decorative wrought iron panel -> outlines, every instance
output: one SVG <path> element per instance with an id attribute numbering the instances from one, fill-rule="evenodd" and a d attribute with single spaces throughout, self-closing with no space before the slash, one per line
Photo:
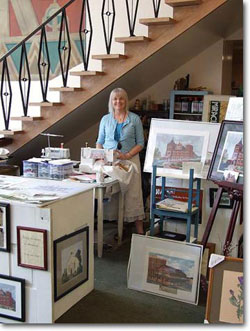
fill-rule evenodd
<path id="1" fill-rule="evenodd" d="M 24 116 L 27 116 L 28 110 L 28 105 L 30 92 L 31 80 L 30 70 L 28 60 L 26 47 L 25 43 L 22 44 L 21 53 L 20 63 L 19 80 L 19 84 L 22 102 L 23 108 Z"/>
<path id="2" fill-rule="evenodd" d="M 41 30 L 41 34 L 39 51 L 38 58 L 38 66 L 39 76 L 43 100 L 45 103 L 47 100 L 47 95 L 49 79 L 50 67 L 50 61 L 48 47 L 46 35 L 45 26 L 43 26 Z"/>
<path id="3" fill-rule="evenodd" d="M 8 66 L 7 59 L 8 58 L 4 58 L 2 68 L 1 90 L 1 100 L 3 115 L 5 127 L 5 131 L 9 129 L 9 124 L 11 107 L 12 103 L 12 92 L 10 79 Z"/>
<path id="4" fill-rule="evenodd" d="M 102 20 L 104 35 L 107 54 L 111 54 L 110 53 L 112 42 L 113 32 L 115 20 L 115 9 L 114 0 L 103 0 L 102 13 Z M 110 4 L 111 2 L 111 6 Z"/>
<path id="5" fill-rule="evenodd" d="M 129 28 L 130 36 L 134 36 L 134 33 L 136 20 L 138 8 L 139 0 L 131 0 L 129 4 L 129 0 L 126 0 L 126 5 L 127 13 Z"/>
<path id="6" fill-rule="evenodd" d="M 89 59 L 92 41 L 93 30 L 91 16 L 90 12 L 89 1 L 87 0 L 83 0 L 82 8 L 81 13 L 80 27 L 79 31 L 80 43 L 82 53 L 83 65 L 84 63 L 84 68 L 87 72 L 88 69 Z"/>

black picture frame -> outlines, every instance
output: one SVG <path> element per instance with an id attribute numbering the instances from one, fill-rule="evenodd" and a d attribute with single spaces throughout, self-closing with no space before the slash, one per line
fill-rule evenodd
<path id="1" fill-rule="evenodd" d="M 54 248 L 54 301 L 57 301 L 84 283 L 89 280 L 89 228 L 88 226 L 64 236 L 55 240 L 53 244 Z"/>
<path id="2" fill-rule="evenodd" d="M 228 121 L 224 120 L 226 121 L 222 121 L 216 144 L 211 163 L 209 169 L 207 179 L 216 182 L 222 182 L 231 183 L 235 186 L 237 184 L 243 184 L 244 177 L 243 164 L 243 121 Z M 235 181 L 226 177 L 226 172 L 232 172 L 232 177 L 236 173 L 240 174 L 235 180 Z"/>
<path id="3" fill-rule="evenodd" d="M 18 321 L 25 322 L 25 279 L 0 274 L 0 317 L 2 317 Z"/>
<path id="4" fill-rule="evenodd" d="M 219 208 L 228 209 L 232 209 L 233 207 L 233 201 L 234 200 L 230 199 L 228 192 L 224 191 L 223 190 L 222 194 L 218 207 Z M 209 203 L 211 208 L 212 208 L 215 200 L 216 194 L 218 190 L 217 188 L 209 188 Z"/>
<path id="5" fill-rule="evenodd" d="M 0 251 L 6 252 L 10 252 L 10 204 L 6 203 L 0 202 Z"/>

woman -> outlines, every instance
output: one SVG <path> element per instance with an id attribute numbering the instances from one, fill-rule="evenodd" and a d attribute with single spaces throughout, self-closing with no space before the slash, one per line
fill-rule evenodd
<path id="1" fill-rule="evenodd" d="M 118 159 L 125 160 L 129 160 L 135 163 L 139 169 L 139 173 L 134 172 L 133 176 L 130 182 L 128 190 L 125 194 L 124 199 L 124 222 L 135 222 L 136 226 L 136 230 L 138 234 L 144 234 L 143 225 L 143 220 L 145 216 L 143 204 L 141 184 L 141 174 L 140 167 L 139 152 L 143 149 L 144 143 L 143 127 L 139 116 L 133 113 L 128 111 L 128 97 L 126 91 L 121 88 L 116 88 L 111 92 L 109 100 L 109 113 L 102 118 L 99 129 L 99 133 L 96 145 L 97 148 L 113 149 L 117 151 Z"/>

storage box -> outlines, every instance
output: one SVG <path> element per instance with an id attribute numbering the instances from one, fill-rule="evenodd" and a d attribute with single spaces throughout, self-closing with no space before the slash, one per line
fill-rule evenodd
<path id="1" fill-rule="evenodd" d="M 48 162 L 40 162 L 42 163 L 38 163 L 38 176 L 39 178 L 48 179 L 50 178 L 50 166 Z"/>
<path id="2" fill-rule="evenodd" d="M 23 163 L 23 176 L 26 177 L 34 178 L 38 176 L 38 164 L 37 162 L 33 162 L 28 160 L 24 160 Z"/>
<path id="3" fill-rule="evenodd" d="M 56 160 L 54 161 L 50 161 L 49 163 L 50 175 L 50 179 L 61 180 L 67 178 L 73 174 L 73 162 L 61 162 L 64 160 Z"/>

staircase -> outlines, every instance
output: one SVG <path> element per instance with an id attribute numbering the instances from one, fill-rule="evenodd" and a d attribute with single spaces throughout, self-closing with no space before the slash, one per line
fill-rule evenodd
<path id="1" fill-rule="evenodd" d="M 163 74 L 171 72 L 174 67 L 168 54 L 174 57 L 175 49 L 180 48 L 180 43 L 184 43 L 185 38 L 190 38 L 189 32 L 193 34 L 190 48 L 197 48 L 190 50 L 186 49 L 179 57 L 182 62 L 186 51 L 186 58 L 190 57 L 190 54 L 196 54 L 202 49 L 204 42 L 202 28 L 208 24 L 212 27 L 216 24 L 220 27 L 234 25 L 232 21 L 237 10 L 241 11 L 238 0 L 165 0 L 165 4 L 173 7 L 173 18 L 167 17 L 141 18 L 138 23 L 148 26 L 148 36 L 134 36 L 116 37 L 115 42 L 124 44 L 124 54 L 102 54 L 92 55 L 93 59 L 101 61 L 102 65 L 102 71 L 78 71 L 70 72 L 70 75 L 80 77 L 80 87 L 74 87 L 60 86 L 51 88 L 51 91 L 56 91 L 60 93 L 60 102 L 42 102 L 30 103 L 30 105 L 40 107 L 40 116 L 11 117 L 12 121 L 22 121 L 22 129 L 18 131 L 6 130 L 1 130 L 0 134 L 4 135 L 0 142 L 1 146 L 7 147 L 13 156 L 21 159 L 35 155 L 40 146 L 45 146 L 39 134 L 49 129 L 54 133 L 64 133 L 66 142 L 98 121 L 107 110 L 107 96 L 112 88 L 118 86 L 124 87 L 128 90 L 130 97 L 134 97 L 132 85 L 136 85 L 141 82 L 142 89 L 144 85 L 143 80 L 154 82 L 152 71 L 158 78 L 160 69 L 152 69 L 152 64 L 160 59 L 170 63 L 168 68 L 164 65 Z M 142 73 L 143 77 L 139 77 L 137 73 Z M 211 37 L 210 43 L 216 40 Z M 202 39 L 197 43 L 198 36 Z"/>

